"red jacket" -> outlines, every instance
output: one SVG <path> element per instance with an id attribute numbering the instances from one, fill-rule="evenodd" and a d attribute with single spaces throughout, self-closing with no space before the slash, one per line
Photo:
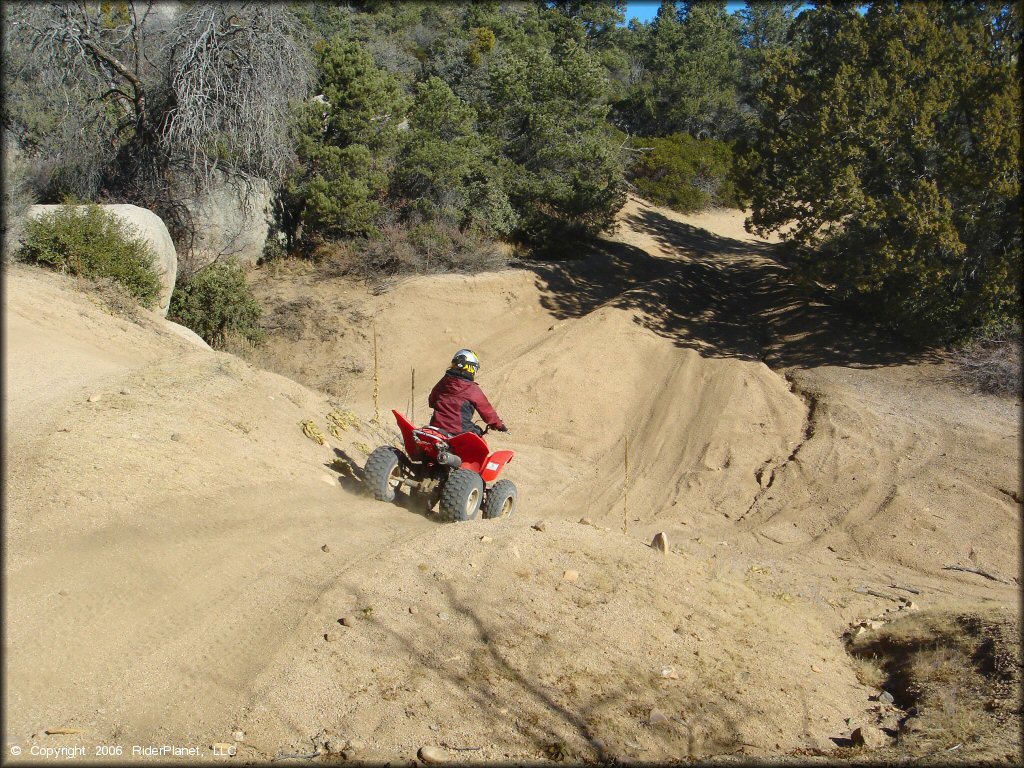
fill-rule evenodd
<path id="1" fill-rule="evenodd" d="M 470 431 L 475 410 L 489 426 L 499 428 L 503 426 L 502 421 L 480 388 L 475 382 L 447 372 L 444 377 L 433 387 L 428 399 L 429 406 L 435 410 L 429 425 L 453 434 Z"/>

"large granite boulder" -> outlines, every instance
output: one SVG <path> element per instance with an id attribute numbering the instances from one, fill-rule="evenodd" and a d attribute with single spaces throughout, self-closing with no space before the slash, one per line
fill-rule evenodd
<path id="1" fill-rule="evenodd" d="M 187 266 L 189 273 L 220 259 L 231 257 L 244 264 L 255 264 L 262 256 L 271 224 L 273 195 L 269 183 L 262 180 L 252 180 L 247 183 L 239 180 L 227 180 L 220 176 L 203 194 L 187 201 L 186 205 L 192 215 L 195 237 L 192 247 L 191 260 Z"/>
<path id="2" fill-rule="evenodd" d="M 112 204 L 98 206 L 103 210 L 116 216 L 130 227 L 136 235 L 151 245 L 154 255 L 154 265 L 161 281 L 161 290 L 159 298 L 158 311 L 166 317 L 177 274 L 177 255 L 175 247 L 167 228 L 162 219 L 150 210 L 129 204 Z M 57 205 L 32 205 L 26 212 L 26 218 L 32 218 L 49 213 L 61 207 Z"/>

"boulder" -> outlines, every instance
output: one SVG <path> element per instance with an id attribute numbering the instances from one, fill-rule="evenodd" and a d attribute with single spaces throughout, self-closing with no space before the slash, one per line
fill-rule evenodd
<path id="1" fill-rule="evenodd" d="M 161 289 L 158 301 L 158 310 L 161 315 L 166 317 L 177 274 L 177 255 L 175 247 L 167 228 L 162 219 L 150 210 L 129 204 L 111 204 L 98 206 L 103 210 L 116 216 L 128 225 L 142 239 L 151 245 L 154 255 L 154 265 L 161 281 Z M 33 205 L 26 212 L 26 218 L 32 218 L 47 214 L 61 207 L 57 205 Z"/>
<path id="2" fill-rule="evenodd" d="M 262 256 L 270 228 L 273 196 L 269 183 L 263 180 L 253 180 L 247 186 L 244 182 L 229 181 L 220 176 L 206 191 L 185 203 L 193 218 L 195 236 L 189 268 L 194 271 L 222 258 L 233 257 L 241 264 L 255 264 Z"/>
<path id="3" fill-rule="evenodd" d="M 173 322 L 169 320 L 164 320 L 165 327 L 170 331 L 179 336 L 205 349 L 212 349 L 206 341 L 196 333 L 185 326 Z"/>

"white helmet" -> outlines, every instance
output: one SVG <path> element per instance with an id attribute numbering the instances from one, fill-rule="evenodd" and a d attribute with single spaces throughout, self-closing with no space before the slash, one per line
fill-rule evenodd
<path id="1" fill-rule="evenodd" d="M 464 348 L 457 351 L 452 359 L 450 369 L 460 371 L 467 374 L 473 379 L 482 366 L 478 357 L 473 351 L 467 348 Z"/>

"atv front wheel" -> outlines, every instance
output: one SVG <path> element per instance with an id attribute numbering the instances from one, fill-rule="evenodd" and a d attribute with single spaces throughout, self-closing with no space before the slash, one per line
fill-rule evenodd
<path id="1" fill-rule="evenodd" d="M 364 482 L 368 492 L 378 500 L 392 502 L 396 499 L 396 492 L 400 485 L 402 470 L 398 450 L 391 446 L 381 446 L 374 450 L 368 458 L 364 468 Z"/>
<path id="2" fill-rule="evenodd" d="M 484 493 L 484 483 L 480 475 L 469 470 L 457 469 L 452 471 L 444 485 L 440 501 L 440 510 L 444 518 L 455 521 L 462 521 L 475 519 L 480 509 Z"/>
<path id="3" fill-rule="evenodd" d="M 518 503 L 518 493 L 515 485 L 509 480 L 499 480 L 487 493 L 486 500 L 483 507 L 483 519 L 492 519 L 510 517 L 516 510 Z"/>

